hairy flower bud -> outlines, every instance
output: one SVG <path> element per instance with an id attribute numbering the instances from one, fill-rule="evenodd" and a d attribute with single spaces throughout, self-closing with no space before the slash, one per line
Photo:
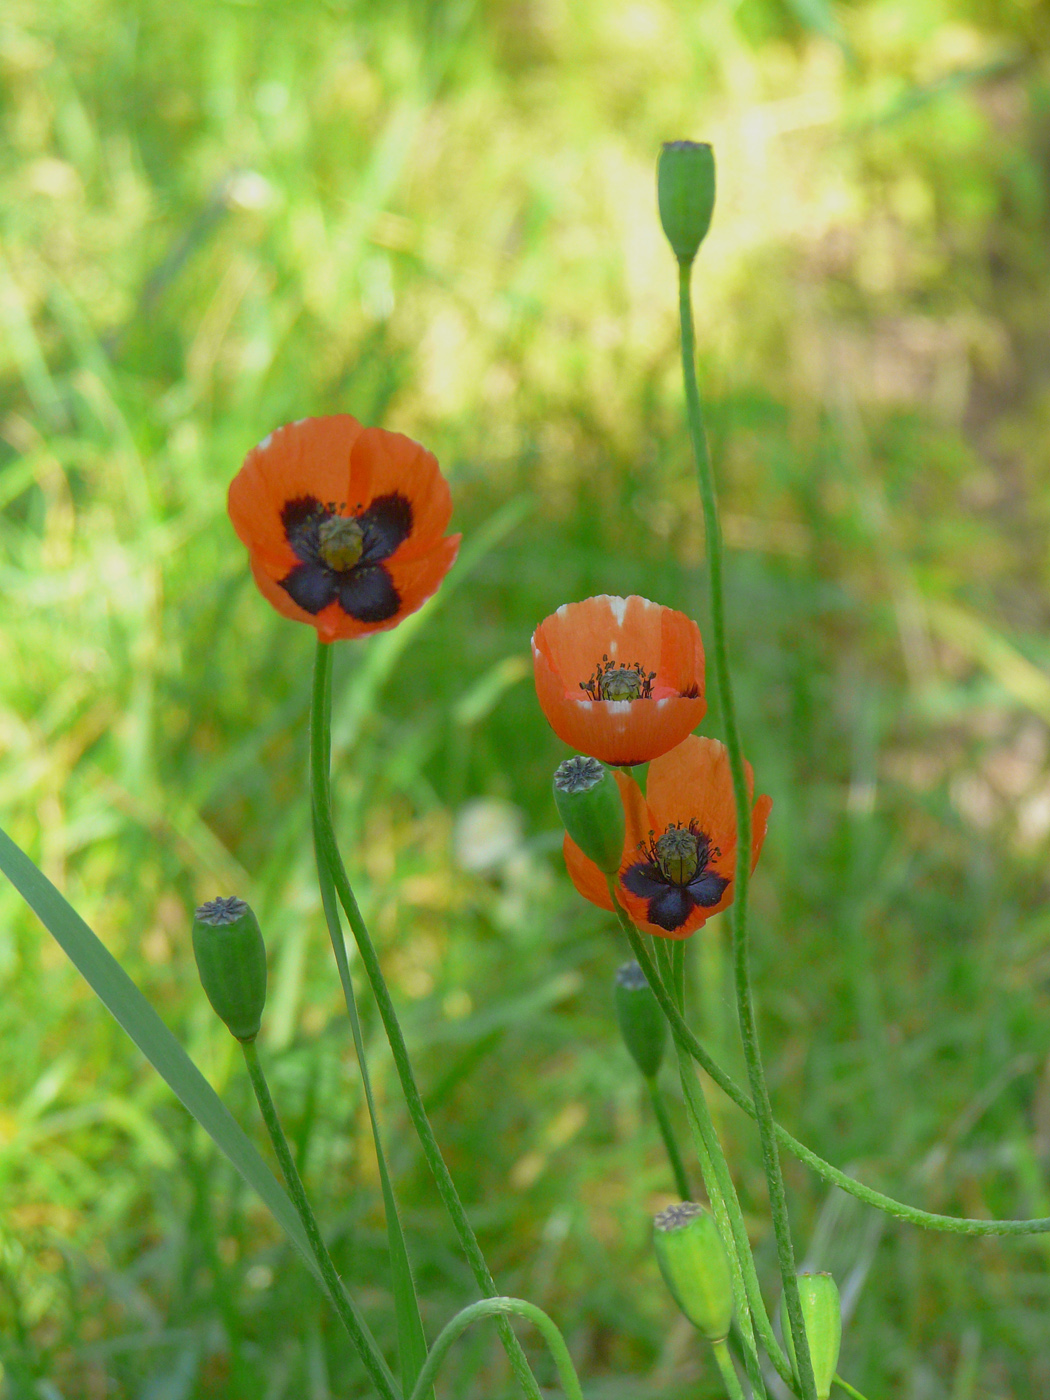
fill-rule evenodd
<path id="1" fill-rule="evenodd" d="M 644 1076 L 648 1079 L 655 1077 L 661 1063 L 665 1047 L 667 1028 L 664 1016 L 639 964 L 632 961 L 619 968 L 615 978 L 614 995 L 617 1017 L 625 1045 Z"/>
<path id="2" fill-rule="evenodd" d="M 251 1042 L 258 1034 L 266 996 L 267 974 L 265 946 L 256 916 L 245 902 L 235 897 L 219 897 L 200 906 L 196 911 L 192 933 L 193 948 L 202 985 L 213 1008 L 238 1040 Z"/>
<path id="3" fill-rule="evenodd" d="M 709 230 L 715 201 L 715 167 L 712 147 L 708 144 L 685 141 L 664 142 L 658 164 L 658 203 L 662 227 L 680 264 L 688 266 L 693 260 L 701 243 Z"/>
<path id="4" fill-rule="evenodd" d="M 712 1342 L 722 1341 L 728 1335 L 733 1309 L 732 1284 L 728 1260 L 713 1216 L 701 1205 L 691 1202 L 683 1202 L 670 1207 L 654 1219 L 654 1245 L 662 1275 L 677 1304 L 686 1317 Z"/>
<path id="5" fill-rule="evenodd" d="M 553 782 L 555 803 L 567 833 L 579 848 L 603 873 L 612 874 L 618 871 L 623 856 L 626 822 L 622 798 L 612 771 L 598 760 L 590 757 L 576 756 L 562 762 L 555 773 Z"/>

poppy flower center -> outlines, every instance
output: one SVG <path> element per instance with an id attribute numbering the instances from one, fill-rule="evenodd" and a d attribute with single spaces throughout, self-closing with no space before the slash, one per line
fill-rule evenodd
<path id="1" fill-rule="evenodd" d="M 654 850 L 656 862 L 663 876 L 672 884 L 684 886 L 693 878 L 699 866 L 699 840 L 696 833 L 686 828 L 670 828 L 656 842 Z"/>
<path id="2" fill-rule="evenodd" d="M 580 688 L 593 700 L 616 701 L 630 701 L 641 698 L 651 698 L 656 672 L 646 672 L 639 662 L 623 667 L 604 654 L 601 662 L 587 682 L 580 682 Z"/>
<path id="3" fill-rule="evenodd" d="M 364 533 L 357 519 L 335 515 L 323 519 L 318 528 L 318 552 L 322 560 L 332 569 L 338 572 L 350 569 L 360 560 L 364 547 Z"/>

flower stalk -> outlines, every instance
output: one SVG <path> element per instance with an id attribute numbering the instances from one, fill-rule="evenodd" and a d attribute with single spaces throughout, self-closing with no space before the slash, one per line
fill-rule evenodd
<path id="1" fill-rule="evenodd" d="M 319 638 L 315 658 L 311 712 L 311 798 L 317 860 L 327 869 L 356 941 L 363 968 L 377 1004 L 409 1114 L 429 1168 L 480 1291 L 491 1299 L 499 1294 L 435 1138 L 414 1075 L 397 1015 L 374 947 L 352 889 L 339 852 L 332 822 L 330 781 L 332 648 Z M 496 1319 L 500 1338 L 523 1391 L 533 1400 L 541 1400 L 539 1388 L 525 1355 L 505 1316 Z"/>
<path id="2" fill-rule="evenodd" d="M 735 800 L 738 850 L 735 872 L 735 891 L 731 912 L 735 984 L 740 1030 L 760 1138 L 786 1309 L 794 1343 L 803 1400 L 817 1400 L 799 1296 L 789 1218 L 770 1101 L 762 1063 L 749 976 L 747 901 L 750 870 L 746 856 L 751 844 L 751 814 L 743 754 L 734 701 L 726 638 L 721 531 L 696 375 L 690 261 L 679 263 L 679 302 L 682 363 L 688 421 L 703 510 L 711 608 L 714 663 L 722 709 Z"/>
<path id="3" fill-rule="evenodd" d="M 254 1093 L 292 1200 L 308 1239 L 332 1302 L 345 1329 L 383 1400 L 401 1400 L 385 1362 L 366 1333 L 346 1293 L 324 1241 L 278 1117 L 255 1044 L 253 1039 L 240 1041 Z"/>

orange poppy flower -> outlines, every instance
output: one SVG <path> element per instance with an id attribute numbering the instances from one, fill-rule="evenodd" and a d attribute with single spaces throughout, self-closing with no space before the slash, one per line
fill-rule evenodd
<path id="1" fill-rule="evenodd" d="M 348 414 L 301 420 L 277 429 L 250 451 L 229 489 L 228 510 L 236 532 L 249 551 L 253 574 L 261 592 L 282 615 L 312 625 L 324 643 L 392 628 L 434 593 L 456 557 L 461 536 L 443 536 L 452 512 L 450 491 L 433 455 L 404 435 L 364 426 Z"/>
<path id="2" fill-rule="evenodd" d="M 538 626 L 532 638 L 536 690 L 542 710 L 558 737 L 578 751 L 613 766 L 631 766 L 651 760 L 679 745 L 704 717 L 704 650 L 698 626 L 683 614 L 635 595 L 624 598 L 602 595 L 562 606 Z"/>
<path id="3" fill-rule="evenodd" d="M 616 775 L 624 801 L 627 826 L 623 857 L 616 882 L 618 899 L 635 925 L 652 934 L 676 939 L 686 938 L 732 902 L 737 846 L 734 796 L 727 748 L 716 740 L 691 735 L 677 748 L 653 761 L 649 769 L 646 797 L 627 775 Z M 577 890 L 591 902 L 611 911 L 613 907 L 604 875 L 566 835 L 564 849 L 567 868 Z M 754 869 L 765 837 L 772 800 L 761 795 L 753 805 L 751 862 Z M 746 764 L 748 790 L 753 796 L 753 773 Z"/>

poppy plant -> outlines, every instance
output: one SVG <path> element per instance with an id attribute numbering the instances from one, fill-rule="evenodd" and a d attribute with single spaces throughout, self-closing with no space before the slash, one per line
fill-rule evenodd
<path id="1" fill-rule="evenodd" d="M 677 939 L 686 938 L 733 901 L 737 846 L 734 794 L 727 748 L 716 740 L 691 735 L 679 746 L 650 764 L 645 797 L 630 776 L 616 774 L 625 808 L 626 834 L 622 861 L 616 879 L 617 898 L 635 925 L 652 934 Z M 591 902 L 611 911 L 613 907 L 605 877 L 566 835 L 564 849 L 567 869 L 578 891 Z M 772 801 L 761 795 L 753 806 L 751 860 L 753 869 L 763 844 Z M 746 765 L 749 793 L 753 793 L 753 777 L 750 765 Z"/>
<path id="2" fill-rule="evenodd" d="M 236 532 L 248 549 L 254 578 L 261 592 L 282 615 L 314 626 L 325 643 L 392 628 L 433 594 L 456 558 L 460 536 L 444 536 L 452 511 L 450 490 L 434 456 L 408 437 L 376 428 L 365 428 L 351 415 L 304 419 L 276 430 L 250 451 L 229 489 L 228 510 Z"/>
<path id="3" fill-rule="evenodd" d="M 576 750 L 613 766 L 631 766 L 649 761 L 679 745 L 704 717 L 704 649 L 697 624 L 683 614 L 635 595 L 624 598 L 602 595 L 564 605 L 540 624 L 532 638 L 536 690 L 542 710 L 557 736 Z"/>

